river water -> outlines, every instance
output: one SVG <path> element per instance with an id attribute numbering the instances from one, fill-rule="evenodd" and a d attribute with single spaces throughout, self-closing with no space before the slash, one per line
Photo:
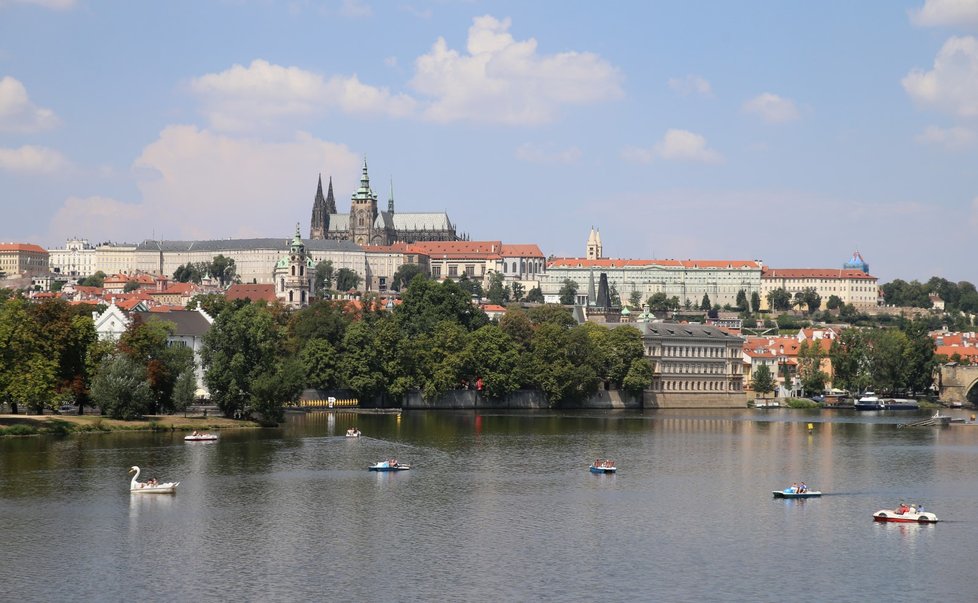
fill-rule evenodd
<path id="1" fill-rule="evenodd" d="M 217 443 L 184 443 L 181 433 L 133 433 L 0 439 L 0 598 L 10 601 L 225 601 L 777 601 L 794 598 L 822 601 L 975 601 L 978 530 L 978 427 L 897 428 L 914 414 L 900 413 L 808 412 L 784 410 L 533 413 L 406 412 L 400 415 L 343 412 L 291 415 L 281 429 L 225 431 Z M 877 524 L 871 514 L 902 501 L 923 503 L 943 520 L 937 525 Z M 141 465 L 144 475 L 181 481 L 176 495 L 129 495 L 127 469 Z M 826 496 L 802 501 L 774 500 L 770 492 L 802 479 Z M 414 468 L 397 474 L 367 472 L 368 464 L 394 456 Z M 618 475 L 592 475 L 586 468 L 595 457 L 614 457 Z M 342 437 L 355 424 L 365 433 L 359 440 Z"/>

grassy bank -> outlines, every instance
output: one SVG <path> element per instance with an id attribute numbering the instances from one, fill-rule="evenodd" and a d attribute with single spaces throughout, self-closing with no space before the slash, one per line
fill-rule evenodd
<path id="1" fill-rule="evenodd" d="M 172 431 L 215 430 L 237 428 L 255 428 L 260 426 L 257 422 L 228 419 L 221 417 L 183 417 L 178 415 L 148 416 L 140 420 L 124 421 L 98 416 L 36 415 L 8 415 L 0 415 L 0 436 L 16 436 L 46 434 L 60 434 L 117 431 Z"/>

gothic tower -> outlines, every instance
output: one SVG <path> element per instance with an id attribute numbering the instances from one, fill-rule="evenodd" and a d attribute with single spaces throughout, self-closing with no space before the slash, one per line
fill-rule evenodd
<path id="1" fill-rule="evenodd" d="M 328 229 L 328 214 L 326 208 L 326 203 L 322 190 L 321 173 L 318 182 L 317 192 L 314 201 L 310 226 L 310 240 L 323 240 Z"/>
<path id="2" fill-rule="evenodd" d="M 351 198 L 350 228 L 353 240 L 357 245 L 367 245 L 371 244 L 373 232 L 373 226 L 378 214 L 377 203 L 377 195 L 370 189 L 368 171 L 366 159 L 364 159 L 360 187 Z"/>
<path id="3" fill-rule="evenodd" d="M 330 175 L 328 186 L 328 190 L 325 201 L 327 216 L 330 214 L 336 214 L 337 210 L 334 197 L 332 179 Z"/>

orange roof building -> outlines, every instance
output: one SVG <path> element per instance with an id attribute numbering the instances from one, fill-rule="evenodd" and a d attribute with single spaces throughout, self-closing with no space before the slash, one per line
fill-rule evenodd
<path id="1" fill-rule="evenodd" d="M 840 298 L 844 304 L 851 304 L 859 309 L 868 309 L 878 306 L 879 290 L 877 278 L 860 269 L 850 268 L 833 269 L 825 268 L 764 268 L 761 275 L 761 309 L 769 309 L 767 297 L 770 292 L 779 289 L 785 289 L 792 297 L 807 288 L 813 288 L 821 298 L 823 309 L 830 297 L 834 295 Z"/>
<path id="2" fill-rule="evenodd" d="M 38 245 L 26 243 L 0 243 L 0 272 L 7 277 L 14 277 L 24 275 L 28 277 L 47 273 L 49 269 L 49 255 L 47 251 Z"/>

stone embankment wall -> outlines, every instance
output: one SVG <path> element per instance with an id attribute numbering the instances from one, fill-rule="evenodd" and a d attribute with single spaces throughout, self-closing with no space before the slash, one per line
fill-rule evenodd
<path id="1" fill-rule="evenodd" d="M 397 408 L 421 410 L 472 410 L 477 409 L 494 410 L 530 410 L 549 409 L 550 405 L 543 392 L 536 390 L 520 390 L 502 398 L 489 398 L 474 390 L 450 390 L 432 400 L 426 400 L 419 391 L 411 392 L 401 401 L 385 399 L 370 400 L 366 399 L 359 400 L 359 408 Z M 600 390 L 584 402 L 556 405 L 562 409 L 593 409 L 600 410 L 623 409 L 640 410 L 644 408 L 744 408 L 748 405 L 745 394 L 659 394 L 647 391 L 641 397 L 616 390 Z M 307 400 L 326 400 L 330 395 L 340 399 L 353 398 L 354 394 L 348 390 L 305 390 L 301 398 Z"/>

